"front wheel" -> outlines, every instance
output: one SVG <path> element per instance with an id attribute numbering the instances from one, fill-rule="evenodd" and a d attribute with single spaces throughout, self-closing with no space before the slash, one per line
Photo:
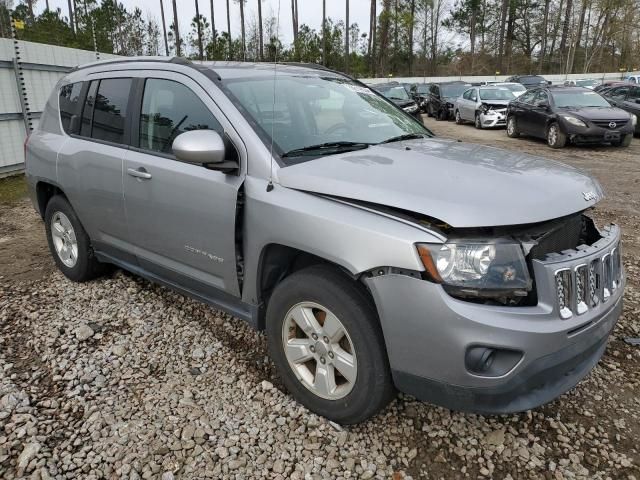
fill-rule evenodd
<path id="1" fill-rule="evenodd" d="M 619 141 L 613 144 L 614 146 L 619 147 L 629 147 L 631 143 L 633 138 L 633 134 L 627 134 L 622 137 Z"/>
<path id="2" fill-rule="evenodd" d="M 548 127 L 547 134 L 547 142 L 550 147 L 556 149 L 563 148 L 566 144 L 567 139 L 565 134 L 561 130 L 558 124 L 554 122 Z"/>
<path id="3" fill-rule="evenodd" d="M 269 351 L 287 390 L 302 404 L 317 414 L 342 424 L 354 424 L 366 420 L 388 404 L 394 393 L 383 337 L 375 308 L 363 288 L 340 272 L 327 266 L 312 266 L 288 276 L 277 286 L 270 299 L 267 310 L 266 326 Z"/>
<path id="4" fill-rule="evenodd" d="M 515 138 L 519 137 L 520 133 L 517 127 L 517 125 L 516 120 L 514 116 L 509 116 L 507 119 L 507 133 L 508 137 L 513 138 Z"/>
<path id="5" fill-rule="evenodd" d="M 479 112 L 476 112 L 475 116 L 474 125 L 476 129 L 481 129 L 483 128 L 482 125 L 480 114 Z"/>

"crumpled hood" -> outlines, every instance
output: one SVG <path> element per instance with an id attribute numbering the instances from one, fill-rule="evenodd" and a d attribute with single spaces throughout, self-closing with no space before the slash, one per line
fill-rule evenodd
<path id="1" fill-rule="evenodd" d="M 471 227 L 525 224 L 549 220 L 584 210 L 598 202 L 604 196 L 599 183 L 588 175 L 572 167 L 536 156 L 451 140 L 428 138 L 374 146 L 364 150 L 332 155 L 279 169 L 277 174 L 279 183 L 289 188 L 394 207 L 426 215 L 443 221 L 454 227 Z"/>

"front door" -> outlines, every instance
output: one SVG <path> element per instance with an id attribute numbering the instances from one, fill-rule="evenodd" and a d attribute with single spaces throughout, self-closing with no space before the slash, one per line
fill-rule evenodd
<path id="1" fill-rule="evenodd" d="M 124 169 L 124 196 L 127 221 L 140 266 L 148 272 L 165 280 L 208 296 L 214 295 L 212 287 L 239 297 L 239 290 L 236 262 L 236 217 L 239 189 L 242 183 L 242 175 L 233 175 L 178 161 L 172 153 L 172 141 L 183 132 L 198 129 L 212 129 L 224 136 L 231 127 L 208 95 L 195 81 L 181 75 L 168 73 L 144 80 L 140 115 L 133 128 L 132 139 L 133 148 L 126 154 Z M 239 153 L 230 139 L 226 148 L 229 159 L 238 159 Z"/>

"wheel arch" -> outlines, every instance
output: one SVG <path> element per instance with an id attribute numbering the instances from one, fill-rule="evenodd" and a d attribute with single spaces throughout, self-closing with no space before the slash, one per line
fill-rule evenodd
<path id="1" fill-rule="evenodd" d="M 52 198 L 57 195 L 61 195 L 70 203 L 71 203 L 62 189 L 57 185 L 51 182 L 41 180 L 36 183 L 36 196 L 38 212 L 43 220 L 44 218 L 47 205 Z"/>

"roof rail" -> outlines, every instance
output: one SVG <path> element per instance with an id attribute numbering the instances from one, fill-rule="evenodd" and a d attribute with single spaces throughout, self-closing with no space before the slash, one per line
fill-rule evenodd
<path id="1" fill-rule="evenodd" d="M 193 63 L 184 58 L 180 57 L 152 56 L 136 56 L 134 57 L 126 57 L 109 59 L 92 62 L 74 67 L 73 71 L 75 71 L 93 67 L 95 66 L 110 65 L 122 63 L 143 62 L 170 63 L 184 65 L 190 65 Z"/>

